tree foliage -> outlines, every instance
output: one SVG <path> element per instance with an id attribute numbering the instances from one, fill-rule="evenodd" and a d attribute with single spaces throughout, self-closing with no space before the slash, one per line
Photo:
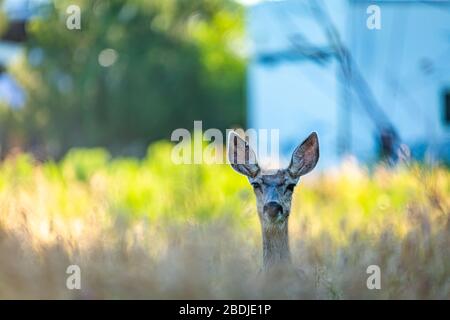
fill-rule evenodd
<path id="1" fill-rule="evenodd" d="M 114 0 L 91 0 L 65 1 L 57 0 L 42 8 L 40 15 L 29 23 L 27 30 L 29 37 L 26 44 L 25 57 L 20 64 L 13 67 L 12 71 L 26 91 L 27 103 L 15 116 L 27 146 L 45 146 L 47 154 L 59 156 L 72 146 L 107 146 L 114 152 L 124 152 L 135 145 L 141 151 L 151 141 L 164 138 L 168 139 L 175 128 L 193 128 L 193 120 L 203 120 L 204 126 L 224 129 L 233 125 L 241 125 L 245 122 L 244 103 L 244 62 L 239 52 L 242 29 L 242 9 L 236 2 L 219 0 L 136 0 L 132 1 Z M 74 4 L 81 8 L 81 30 L 66 29 L 67 7 Z M 110 66 L 106 67 L 98 63 L 105 58 Z"/>

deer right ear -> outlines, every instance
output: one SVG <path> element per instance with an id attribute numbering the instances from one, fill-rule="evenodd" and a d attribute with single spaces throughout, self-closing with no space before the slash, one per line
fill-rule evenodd
<path id="1" fill-rule="evenodd" d="M 309 135 L 310 136 L 298 146 L 294 151 L 292 157 L 291 162 L 288 168 L 288 171 L 290 175 L 297 178 L 310 172 L 316 165 L 318 161 L 319 157 L 319 143 L 317 134 L 314 132 Z"/>
<path id="2" fill-rule="evenodd" d="M 257 160 L 256 155 L 245 140 L 238 136 L 236 132 L 230 131 L 228 138 L 228 150 L 227 152 L 229 161 L 234 170 L 248 177 L 254 178 L 258 174 L 260 170 Z"/>

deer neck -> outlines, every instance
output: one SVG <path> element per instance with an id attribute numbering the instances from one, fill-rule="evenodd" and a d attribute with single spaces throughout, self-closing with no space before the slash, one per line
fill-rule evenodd
<path id="1" fill-rule="evenodd" d="M 290 263 L 290 255 L 288 235 L 288 225 L 287 220 L 280 225 L 262 225 L 263 245 L 263 259 L 264 269 L 269 269 L 274 266 L 284 265 Z"/>

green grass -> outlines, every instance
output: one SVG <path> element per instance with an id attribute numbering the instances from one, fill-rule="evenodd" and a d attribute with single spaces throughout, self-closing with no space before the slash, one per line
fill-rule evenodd
<path id="1" fill-rule="evenodd" d="M 450 298 L 450 172 L 444 167 L 428 168 L 417 165 L 388 169 L 381 166 L 370 170 L 349 162 L 334 170 L 318 175 L 308 176 L 296 190 L 290 222 L 290 239 L 294 265 L 301 270 L 302 277 L 293 279 L 285 275 L 263 282 L 258 272 L 261 262 L 261 236 L 252 191 L 246 180 L 226 165 L 175 165 L 170 161 L 171 145 L 165 141 L 150 146 L 146 159 L 139 160 L 132 158 L 112 158 L 103 149 L 73 150 L 59 163 L 36 164 L 27 154 L 11 157 L 0 164 L 0 298 L 259 298 L 392 299 Z M 82 275 L 82 290 L 66 289 L 66 268 L 72 264 L 80 265 Z M 366 268 L 373 263 L 381 268 L 381 290 L 368 290 Z"/>

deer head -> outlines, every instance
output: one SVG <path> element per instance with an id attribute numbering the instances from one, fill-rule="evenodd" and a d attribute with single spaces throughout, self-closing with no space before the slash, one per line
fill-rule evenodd
<path id="1" fill-rule="evenodd" d="M 248 177 L 249 182 L 253 187 L 257 203 L 257 209 L 262 228 L 263 238 L 263 251 L 264 266 L 267 267 L 282 261 L 286 261 L 290 260 L 288 240 L 288 219 L 290 214 L 293 191 L 299 181 L 300 177 L 310 172 L 317 164 L 319 157 L 319 144 L 317 134 L 314 132 L 294 150 L 289 166 L 285 169 L 281 169 L 271 172 L 266 172 L 259 167 L 257 160 L 256 155 L 245 140 L 241 138 L 234 132 L 230 132 L 228 142 L 228 156 L 231 166 L 238 172 Z"/>

